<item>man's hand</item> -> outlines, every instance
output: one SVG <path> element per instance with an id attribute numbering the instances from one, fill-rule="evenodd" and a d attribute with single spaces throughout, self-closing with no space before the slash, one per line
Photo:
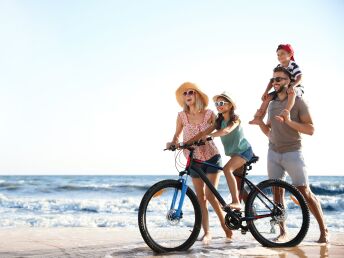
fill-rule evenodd
<path id="1" fill-rule="evenodd" d="M 290 122 L 291 121 L 290 116 L 290 112 L 286 109 L 284 109 L 279 116 L 282 116 L 284 120 L 285 124 L 287 122 Z"/>

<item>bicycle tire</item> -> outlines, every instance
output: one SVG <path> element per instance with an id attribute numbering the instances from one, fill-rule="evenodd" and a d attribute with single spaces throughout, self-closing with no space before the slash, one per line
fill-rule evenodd
<path id="1" fill-rule="evenodd" d="M 284 189 L 284 192 L 277 192 L 279 193 L 283 193 L 283 202 L 287 202 L 285 199 L 287 193 L 293 194 L 293 198 L 290 194 L 290 197 L 289 204 L 284 206 L 296 206 L 298 211 L 300 209 L 300 217 L 302 213 L 302 219 L 298 220 L 301 225 L 301 227 L 297 229 L 293 229 L 295 233 L 295 237 L 291 239 L 286 238 L 286 242 L 278 242 L 276 239 L 276 242 L 270 240 L 261 232 L 257 229 L 258 221 L 260 219 L 255 220 L 251 220 L 247 222 L 248 228 L 255 239 L 265 247 L 292 247 L 297 245 L 303 240 L 307 233 L 309 226 L 310 220 L 310 216 L 308 207 L 306 202 L 303 196 L 297 188 L 288 183 L 284 181 L 280 180 L 270 179 L 272 180 L 267 180 L 260 183 L 256 186 L 263 192 L 266 192 L 269 187 L 275 187 L 274 190 L 276 195 L 276 189 Z M 262 197 L 258 190 L 254 190 L 249 194 L 245 208 L 245 213 L 246 217 L 251 217 L 259 215 L 257 212 L 255 205 L 257 206 L 255 201 L 259 202 L 259 196 Z M 291 222 L 295 223 L 295 218 L 293 216 Z M 280 233 L 282 228 L 279 223 L 280 229 Z M 290 209 L 288 207 L 284 210 Z M 269 233 L 263 232 L 267 235 Z M 288 217 L 288 213 L 287 215 L 284 217 Z M 290 208 L 291 211 L 293 208 Z"/>
<path id="2" fill-rule="evenodd" d="M 145 194 L 142 199 L 139 207 L 138 218 L 138 223 L 141 235 L 148 246 L 154 251 L 158 253 L 170 252 L 175 251 L 184 251 L 188 249 L 193 245 L 197 238 L 199 234 L 201 227 L 201 222 L 202 218 L 201 209 L 196 196 L 194 192 L 188 187 L 185 197 L 186 198 L 188 197 L 191 203 L 194 210 L 194 224 L 190 235 L 184 242 L 177 246 L 171 247 L 164 246 L 160 243 L 157 242 L 151 234 L 149 227 L 148 228 L 146 224 L 147 208 L 153 197 L 154 196 L 168 188 L 176 189 L 181 190 L 182 186 L 182 183 L 176 180 L 164 180 L 155 184 L 149 188 Z M 166 220 L 167 214 L 165 218 Z"/>

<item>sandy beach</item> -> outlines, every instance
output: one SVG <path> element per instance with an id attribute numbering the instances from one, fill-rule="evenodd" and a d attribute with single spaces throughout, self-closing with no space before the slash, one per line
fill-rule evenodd
<path id="1" fill-rule="evenodd" d="M 0 229 L 0 257 L 103 257 L 107 258 L 112 257 L 151 257 L 155 256 L 164 257 L 289 257 L 343 257 L 344 253 L 344 233 L 339 233 L 331 232 L 331 243 L 327 245 L 320 245 L 314 242 L 317 238 L 318 234 L 309 234 L 306 238 L 298 247 L 281 249 L 264 248 L 257 242 L 252 237 L 249 233 L 246 235 L 241 235 L 239 231 L 234 233 L 235 239 L 232 243 L 226 243 L 223 237 L 220 233 L 214 234 L 213 239 L 210 245 L 206 246 L 197 241 L 189 251 L 181 253 L 173 253 L 161 255 L 154 254 L 146 245 L 143 241 L 138 230 L 134 229 L 94 228 L 79 228 L 4 228 Z"/>

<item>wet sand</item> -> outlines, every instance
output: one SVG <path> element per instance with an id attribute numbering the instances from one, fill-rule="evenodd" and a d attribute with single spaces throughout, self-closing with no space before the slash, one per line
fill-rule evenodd
<path id="1" fill-rule="evenodd" d="M 226 242 L 220 231 L 214 234 L 212 242 L 208 245 L 204 245 L 200 242 L 196 242 L 189 251 L 180 253 L 172 253 L 161 255 L 154 254 L 146 245 L 142 239 L 138 229 L 91 228 L 2 228 L 0 231 L 0 257 L 91 257 L 103 257 L 107 258 L 114 257 L 223 257 L 277 257 L 281 258 L 302 257 L 344 257 L 344 233 L 339 233 L 331 232 L 329 245 L 315 243 L 319 234 L 308 234 L 304 241 L 298 247 L 280 249 L 266 248 L 263 247 L 248 233 L 242 236 L 239 231 L 234 233 L 234 241 L 230 243 Z"/>

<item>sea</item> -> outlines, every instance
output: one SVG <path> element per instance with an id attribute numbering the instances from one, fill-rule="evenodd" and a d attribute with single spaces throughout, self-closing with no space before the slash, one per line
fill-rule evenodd
<path id="1" fill-rule="evenodd" d="M 104 227 L 137 228 L 137 220 L 138 208 L 144 194 L 150 186 L 159 181 L 166 179 L 175 179 L 179 177 L 172 175 L 140 175 L 106 176 L 78 176 L 0 176 L 0 228 L 23 227 Z M 309 176 L 310 185 L 313 192 L 320 199 L 326 222 L 330 231 L 344 232 L 344 176 Z M 225 199 L 230 198 L 225 176 L 221 176 L 218 190 Z M 248 176 L 255 184 L 265 180 L 267 176 Z M 217 222 L 215 213 L 210 206 L 210 217 Z M 211 223 L 211 227 L 219 227 L 218 223 Z M 311 221 L 316 227 L 316 222 L 313 217 Z M 193 187 L 190 179 L 190 187 Z"/>

